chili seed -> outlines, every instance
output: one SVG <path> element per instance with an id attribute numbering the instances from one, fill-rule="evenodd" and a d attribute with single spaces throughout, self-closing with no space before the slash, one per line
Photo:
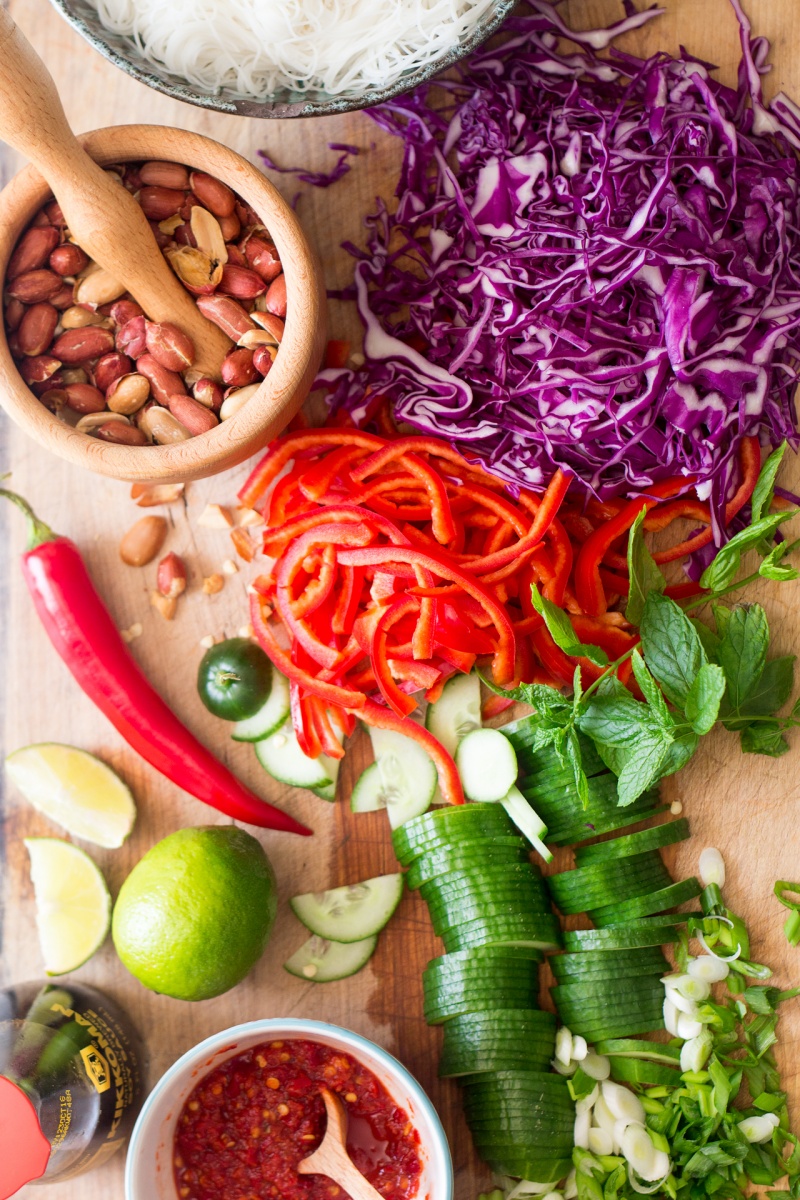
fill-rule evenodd
<path id="1" fill-rule="evenodd" d="M 273 1076 L 267 1077 L 266 1083 L 267 1087 L 273 1090 L 280 1088 L 280 1081 Z"/>

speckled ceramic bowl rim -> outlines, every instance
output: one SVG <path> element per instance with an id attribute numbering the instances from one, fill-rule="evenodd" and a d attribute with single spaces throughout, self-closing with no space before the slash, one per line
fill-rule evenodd
<path id="1" fill-rule="evenodd" d="M 189 82 L 166 70 L 161 74 L 141 56 L 132 38 L 112 34 L 105 30 L 97 16 L 96 22 L 75 9 L 75 0 L 50 0 L 70 24 L 104 57 L 138 81 L 175 99 L 227 114 L 259 118 L 311 117 L 349 112 L 378 105 L 405 93 L 449 68 L 482 45 L 499 27 L 515 6 L 516 0 L 496 0 L 495 10 L 475 28 L 470 35 L 440 59 L 405 74 L 392 85 L 383 89 L 372 89 L 357 95 L 330 96 L 324 93 L 299 93 L 287 88 L 285 93 L 276 93 L 262 100 L 240 98 L 223 89 L 217 95 L 196 90 Z M 109 42 L 109 37 L 130 47 L 129 56 Z"/>
<path id="2" fill-rule="evenodd" d="M 423 1088 L 411 1073 L 392 1055 L 376 1043 L 343 1027 L 313 1020 L 270 1018 L 256 1020 L 231 1027 L 209 1037 L 186 1052 L 164 1073 L 146 1099 L 139 1114 L 130 1139 L 125 1168 L 125 1200 L 140 1200 L 134 1191 L 136 1171 L 146 1128 L 158 1103 L 172 1086 L 179 1084 L 188 1072 L 218 1055 L 228 1049 L 238 1049 L 231 1044 L 253 1036 L 276 1037 L 326 1038 L 358 1057 L 360 1052 L 376 1060 L 410 1098 L 414 1109 L 410 1115 L 417 1124 L 421 1116 L 430 1133 L 433 1145 L 422 1143 L 436 1177 L 437 1191 L 432 1200 L 454 1200 L 454 1177 L 449 1144 L 438 1114 Z"/>

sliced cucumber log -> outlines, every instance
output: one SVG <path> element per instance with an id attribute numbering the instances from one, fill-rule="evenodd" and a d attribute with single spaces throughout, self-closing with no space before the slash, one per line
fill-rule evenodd
<path id="1" fill-rule="evenodd" d="M 488 728 L 474 730 L 464 736 L 458 745 L 455 758 L 467 798 L 480 802 L 494 802 L 503 800 L 516 782 L 518 771 L 517 759 L 512 744 L 499 730 Z"/>
<path id="2" fill-rule="evenodd" d="M 290 696 L 288 680 L 273 667 L 271 689 L 268 698 L 259 710 L 251 717 L 240 721 L 235 724 L 231 735 L 234 740 L 245 742 L 259 742 L 281 728 L 289 716 L 290 710 Z"/>
<path id="3" fill-rule="evenodd" d="M 308 982 L 322 983 L 335 981 L 352 976 L 362 969 L 370 959 L 377 945 L 377 935 L 357 942 L 346 944 L 326 940 L 314 935 L 284 964 L 284 968 L 291 974 Z"/>
<path id="4" fill-rule="evenodd" d="M 377 774 L 384 803 L 380 804 L 374 776 L 363 786 L 361 803 L 374 804 L 377 808 L 386 807 L 392 829 L 397 829 L 408 821 L 427 812 L 433 800 L 438 782 L 437 770 L 431 758 L 416 741 L 394 731 L 370 727 L 369 731 L 378 770 Z M 354 811 L 370 811 L 370 809 L 354 807 Z"/>
<path id="5" fill-rule="evenodd" d="M 543 840 L 547 834 L 547 827 L 531 804 L 526 799 L 516 786 L 512 786 L 508 793 L 501 802 L 503 807 L 513 822 L 544 860 L 548 863 L 552 861 L 553 855 Z"/>
<path id="6" fill-rule="evenodd" d="M 256 756 L 261 764 L 274 779 L 291 786 L 317 789 L 335 786 L 340 762 L 321 754 L 317 759 L 309 759 L 301 749 L 290 719 L 268 737 L 255 743 Z"/>
<path id="7" fill-rule="evenodd" d="M 291 898 L 290 904 L 295 914 L 310 932 L 326 940 L 347 944 L 354 944 L 379 933 L 387 924 L 397 907 L 403 894 L 404 883 L 402 874 L 398 873 L 372 878 L 357 884 L 345 886 L 319 893 L 308 893 Z"/>
<path id="8" fill-rule="evenodd" d="M 424 725 L 450 755 L 454 756 L 459 743 L 465 735 L 481 727 L 481 711 L 480 682 L 476 674 L 466 675 L 458 674 L 451 677 L 445 684 L 439 699 L 427 707 Z"/>

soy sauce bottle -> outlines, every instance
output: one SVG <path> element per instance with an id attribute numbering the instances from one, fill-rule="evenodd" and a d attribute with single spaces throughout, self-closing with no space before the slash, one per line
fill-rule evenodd
<path id="1" fill-rule="evenodd" d="M 71 983 L 24 984 L 0 992 L 0 1200 L 5 1200 L 29 1182 L 67 1179 L 105 1162 L 126 1142 L 142 1100 L 142 1058 L 137 1037 L 125 1014 L 103 994 L 90 987 Z"/>

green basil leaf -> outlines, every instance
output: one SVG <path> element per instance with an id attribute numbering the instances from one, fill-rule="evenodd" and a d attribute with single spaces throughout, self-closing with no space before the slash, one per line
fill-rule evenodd
<path id="1" fill-rule="evenodd" d="M 640 624 L 646 598 L 651 591 L 663 592 L 667 581 L 645 544 L 642 527 L 648 513 L 644 508 L 639 514 L 630 530 L 627 551 L 630 587 L 625 615 L 628 621 L 636 627 Z"/>
<path id="2" fill-rule="evenodd" d="M 797 569 L 782 561 L 788 552 L 790 543 L 782 542 L 772 548 L 762 561 L 758 569 L 759 576 L 780 582 L 791 581 L 800 577 L 800 570 Z"/>
<path id="3" fill-rule="evenodd" d="M 663 767 L 673 740 L 670 731 L 662 729 L 657 732 L 646 732 L 641 734 L 627 759 L 618 779 L 619 806 L 624 807 L 632 803 L 663 777 Z"/>
<path id="4" fill-rule="evenodd" d="M 729 620 L 718 650 L 718 661 L 724 672 L 727 685 L 726 701 L 726 714 L 739 715 L 749 696 L 756 688 L 764 670 L 769 643 L 769 628 L 765 610 L 759 605 L 738 605 L 731 611 Z"/>
<path id="5" fill-rule="evenodd" d="M 706 663 L 700 669 L 687 696 L 685 711 L 686 717 L 696 734 L 708 734 L 718 719 L 721 701 L 726 689 L 726 679 L 721 666 Z"/>
<path id="6" fill-rule="evenodd" d="M 763 517 L 768 514 L 772 504 L 777 474 L 789 444 L 785 440 L 767 458 L 761 470 L 751 499 L 752 523 L 756 523 Z"/>
<path id="7" fill-rule="evenodd" d="M 570 657 L 582 657 L 599 666 L 607 666 L 609 661 L 608 656 L 600 647 L 581 643 L 577 638 L 568 616 L 563 610 L 542 596 L 534 583 L 530 591 L 534 608 L 544 619 L 547 629 L 557 646 Z"/>
<path id="8" fill-rule="evenodd" d="M 790 749 L 782 732 L 780 724 L 777 720 L 773 721 L 768 720 L 747 726 L 740 734 L 741 749 L 743 753 L 761 754 L 772 757 L 780 757 Z"/>
<path id="9" fill-rule="evenodd" d="M 740 532 L 721 548 L 714 560 L 704 572 L 700 580 L 700 586 L 711 591 L 722 590 L 732 583 L 738 571 L 742 553 L 756 546 L 765 538 L 771 540 L 779 526 L 797 514 L 798 509 L 786 509 L 761 519 Z"/>
<path id="10" fill-rule="evenodd" d="M 640 629 L 645 662 L 650 671 L 661 686 L 668 700 L 682 709 L 697 674 L 706 661 L 706 656 L 695 627 L 684 611 L 672 599 L 652 591 L 646 600 Z"/>

